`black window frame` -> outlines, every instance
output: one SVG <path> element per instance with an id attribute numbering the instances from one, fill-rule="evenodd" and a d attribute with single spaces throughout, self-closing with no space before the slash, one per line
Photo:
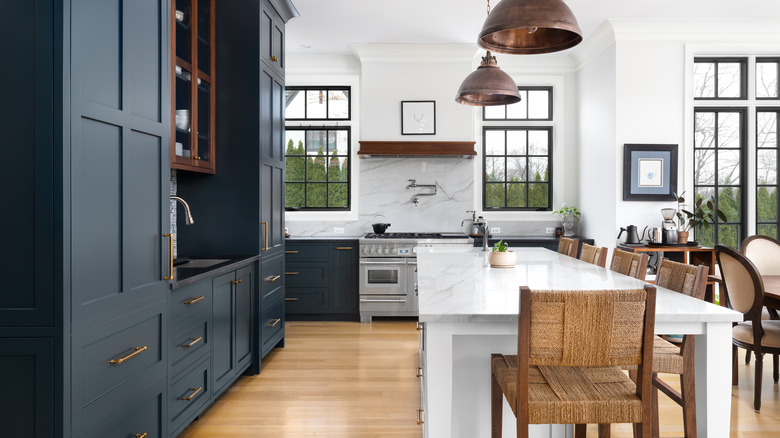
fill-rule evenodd
<path id="1" fill-rule="evenodd" d="M 714 87 L 715 97 L 694 97 L 694 101 L 735 101 L 746 100 L 748 97 L 748 67 L 748 57 L 694 57 L 694 64 L 699 63 L 714 63 L 716 70 L 714 77 L 715 81 Z M 722 63 L 740 63 L 740 96 L 736 97 L 722 97 L 718 96 L 718 65 Z"/>
<path id="2" fill-rule="evenodd" d="M 756 179 L 755 182 L 756 193 L 755 200 L 755 225 L 756 234 L 761 234 L 759 227 L 763 225 L 773 225 L 775 229 L 775 234 L 769 236 L 780 240 L 780 166 L 780 134 L 776 133 L 774 147 L 759 147 L 758 140 L 758 113 L 775 113 L 776 130 L 780 130 L 780 107 L 757 107 L 755 120 L 756 126 L 755 132 L 756 138 L 755 149 L 756 147 L 755 174 Z M 777 174 L 775 180 L 775 184 L 761 184 L 758 179 L 758 170 L 759 166 L 758 151 L 763 150 L 773 150 L 775 151 L 775 157 L 776 161 L 775 166 Z M 773 221 L 766 220 L 762 221 L 759 217 L 758 191 L 763 187 L 774 189 L 776 194 L 775 217 Z"/>
<path id="3" fill-rule="evenodd" d="M 778 96 L 774 97 L 758 97 L 756 94 L 754 88 L 754 98 L 758 101 L 769 101 L 776 100 L 780 99 L 780 57 L 757 57 L 755 61 L 756 65 L 760 63 L 774 63 L 776 67 L 777 71 L 778 87 Z M 756 67 L 753 80 L 757 83 L 757 69 Z"/>
<path id="4" fill-rule="evenodd" d="M 287 131 L 304 131 L 304 137 L 307 137 L 306 131 L 345 131 L 347 134 L 347 149 L 346 154 L 331 155 L 327 149 L 325 150 L 326 172 L 328 168 L 327 164 L 331 157 L 346 157 L 349 172 L 347 172 L 347 181 L 329 181 L 326 173 L 325 181 L 309 181 L 307 176 L 308 172 L 308 166 L 304 165 L 304 181 L 288 181 L 285 173 L 285 211 L 347 211 L 351 210 L 351 192 L 352 184 L 351 171 L 352 149 L 351 126 L 322 125 L 320 126 L 294 126 L 285 126 L 285 138 Z M 308 187 L 310 183 L 325 184 L 326 207 L 306 207 Z M 344 207 L 327 207 L 329 194 L 328 187 L 333 184 L 346 185 L 347 189 L 347 205 Z M 304 207 L 287 207 L 287 184 L 298 185 L 302 185 L 304 189 Z M 285 165 L 288 157 L 297 158 L 303 158 L 306 164 L 306 158 L 311 155 L 288 155 L 285 150 Z"/>
<path id="5" fill-rule="evenodd" d="M 553 126 L 525 126 L 489 125 L 483 126 L 482 139 L 482 170 L 481 174 L 482 196 L 482 211 L 552 211 L 554 171 L 553 154 Z M 548 143 L 547 154 L 543 155 L 531 155 L 529 152 L 524 155 L 507 155 L 506 152 L 502 155 L 490 155 L 490 157 L 504 156 L 505 160 L 504 171 L 504 207 L 490 207 L 486 206 L 487 187 L 486 172 L 487 159 L 488 159 L 486 139 L 488 131 L 537 131 L 546 131 L 548 136 Z M 544 157 L 548 159 L 547 176 L 547 181 L 542 183 L 547 185 L 548 189 L 547 194 L 547 207 L 507 207 L 506 203 L 509 184 L 526 184 L 525 192 L 527 201 L 530 184 L 536 181 L 529 180 L 522 182 L 510 182 L 506 180 L 507 165 L 506 160 L 507 157 L 524 157 L 527 159 L 535 157 Z M 526 169 L 530 169 L 527 164 Z M 531 178 L 528 174 L 526 178 Z"/>
<path id="6" fill-rule="evenodd" d="M 482 121 L 489 123 L 498 123 L 506 121 L 552 121 L 554 112 L 553 109 L 553 86 L 518 86 L 518 91 L 548 91 L 548 118 L 508 118 L 506 117 L 508 105 L 501 105 L 504 109 L 505 118 L 486 118 L 486 107 L 482 107 Z M 526 114 L 529 114 L 528 107 L 528 100 L 522 100 L 511 105 L 519 105 L 524 104 L 526 107 Z"/>
<path id="7" fill-rule="evenodd" d="M 351 86 L 285 86 L 285 92 L 293 91 L 302 92 L 315 91 L 325 91 L 327 96 L 328 91 L 346 91 L 348 98 L 348 113 L 347 118 L 331 118 L 328 116 L 329 112 L 329 100 L 326 99 L 326 107 L 325 111 L 326 117 L 324 118 L 307 117 L 308 108 L 304 101 L 304 118 L 285 118 L 286 121 L 291 122 L 316 121 L 336 121 L 340 122 L 351 121 L 352 107 L 351 103 L 352 99 Z M 285 109 L 294 96 L 288 97 L 285 94 Z"/>
<path id="8" fill-rule="evenodd" d="M 714 127 L 718 127 L 718 115 L 722 113 L 739 113 L 740 121 L 739 140 L 740 144 L 739 151 L 739 162 L 740 181 L 737 185 L 721 185 L 718 180 L 719 166 L 719 151 L 728 149 L 718 147 L 717 137 L 718 133 L 716 128 L 714 133 L 715 139 L 715 144 L 713 148 L 698 148 L 694 140 L 693 147 L 694 159 L 692 165 L 694 166 L 693 193 L 690 197 L 689 203 L 695 202 L 699 187 L 712 188 L 715 207 L 719 209 L 719 189 L 729 187 L 738 188 L 740 192 L 739 203 L 740 212 L 738 221 L 722 222 L 716 215 L 709 229 L 713 230 L 713 240 L 715 244 L 722 243 L 719 238 L 720 232 L 719 227 L 737 225 L 736 245 L 738 246 L 746 234 L 746 212 L 748 179 L 747 166 L 748 159 L 747 126 L 747 119 L 748 107 L 736 106 L 730 107 L 703 106 L 694 108 L 694 138 L 696 130 L 696 116 L 700 113 L 716 113 Z M 713 150 L 715 154 L 715 172 L 712 185 L 701 185 L 696 182 L 696 161 L 695 157 L 698 150 Z M 697 227 L 696 232 L 705 232 L 701 227 Z"/>

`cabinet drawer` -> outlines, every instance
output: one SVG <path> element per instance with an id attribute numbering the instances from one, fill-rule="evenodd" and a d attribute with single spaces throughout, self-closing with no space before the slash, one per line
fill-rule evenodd
<path id="1" fill-rule="evenodd" d="M 180 431 L 179 429 L 187 425 L 192 417 L 196 415 L 201 407 L 208 403 L 211 397 L 211 389 L 209 385 L 209 360 L 206 359 L 184 374 L 184 376 L 170 386 L 168 397 L 168 413 L 170 421 L 169 435 L 176 436 Z"/>
<path id="2" fill-rule="evenodd" d="M 330 278 L 331 266 L 329 262 L 316 262 L 302 263 L 299 262 L 295 263 L 287 263 L 285 269 L 285 287 L 306 286 L 330 286 Z"/>
<path id="3" fill-rule="evenodd" d="M 293 288 L 287 287 L 285 297 L 286 314 L 305 313 L 321 313 L 328 310 L 328 300 L 329 288 Z"/>
<path id="4" fill-rule="evenodd" d="M 113 389 L 157 364 L 162 366 L 162 336 L 163 330 L 162 313 L 155 313 L 151 315 L 136 315 L 131 318 L 116 321 L 112 324 L 104 324 L 80 336 L 81 345 L 74 345 L 73 372 L 76 379 L 74 383 L 74 401 L 77 405 L 77 409 L 82 409 Z"/>
<path id="5" fill-rule="evenodd" d="M 281 288 L 262 301 L 263 305 L 260 322 L 262 334 L 262 344 L 263 356 L 283 337 L 285 318 L 284 320 L 285 303 Z"/>
<path id="6" fill-rule="evenodd" d="M 170 375 L 174 376 L 183 369 L 203 355 L 210 351 L 210 341 L 208 333 L 208 323 L 206 320 L 196 323 L 190 323 L 190 326 L 183 329 L 181 327 L 171 328 L 169 335 L 169 361 L 171 370 Z"/>
<path id="7" fill-rule="evenodd" d="M 212 286 L 211 281 L 205 280 L 181 288 L 172 290 L 169 296 L 169 320 L 173 322 L 184 319 L 192 318 L 196 318 L 200 319 L 210 313 L 212 297 Z"/>
<path id="8" fill-rule="evenodd" d="M 264 297 L 277 289 L 282 287 L 285 283 L 284 266 L 284 257 L 279 257 L 274 259 L 263 262 L 261 268 L 262 274 L 260 280 L 261 286 L 261 296 Z"/>
<path id="9" fill-rule="evenodd" d="M 285 257 L 287 261 L 306 260 L 330 260 L 330 244 L 326 243 L 308 243 L 304 244 L 300 243 L 291 243 L 288 241 L 285 246 Z"/>
<path id="10" fill-rule="evenodd" d="M 76 432 L 74 436 L 89 438 L 122 437 L 130 437 L 161 438 L 166 437 L 164 430 L 165 423 L 164 414 L 165 392 L 166 382 L 163 380 L 158 382 L 152 388 L 141 390 L 141 395 L 129 401 L 123 400 L 121 404 L 121 409 L 118 409 L 96 425 L 85 432 Z"/>

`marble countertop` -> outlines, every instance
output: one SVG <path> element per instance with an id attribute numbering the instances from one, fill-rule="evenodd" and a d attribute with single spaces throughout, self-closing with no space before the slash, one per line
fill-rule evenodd
<path id="1" fill-rule="evenodd" d="M 538 289 L 566 289 L 579 290 L 641 288 L 645 282 L 558 253 L 544 248 L 515 248 L 517 262 L 514 268 L 491 268 L 487 260 L 487 253 L 477 248 L 419 248 L 417 253 L 418 261 L 419 316 L 420 322 L 499 322 L 516 321 L 519 310 L 519 287 L 523 285 Z M 742 321 L 740 313 L 660 287 L 657 289 L 656 312 L 656 322 Z"/>

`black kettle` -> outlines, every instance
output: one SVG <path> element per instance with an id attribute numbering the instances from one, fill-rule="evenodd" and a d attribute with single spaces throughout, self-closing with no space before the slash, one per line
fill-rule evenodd
<path id="1" fill-rule="evenodd" d="M 640 242 L 639 237 L 637 231 L 637 227 L 634 225 L 629 225 L 626 227 L 621 227 L 620 232 L 617 237 L 619 239 L 625 230 L 627 234 L 626 239 L 624 243 L 627 244 L 639 244 Z"/>

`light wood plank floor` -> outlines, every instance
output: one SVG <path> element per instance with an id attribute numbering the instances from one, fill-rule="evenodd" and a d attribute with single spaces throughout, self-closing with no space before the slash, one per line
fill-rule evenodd
<path id="1" fill-rule="evenodd" d="M 419 382 L 415 375 L 418 357 L 418 338 L 414 322 L 381 320 L 369 324 L 334 322 L 288 322 L 286 328 L 286 347 L 272 351 L 263 362 L 261 375 L 243 377 L 204 414 L 179 436 L 183 438 L 208 437 L 296 438 L 303 437 L 355 437 L 368 438 L 389 437 L 420 438 L 422 430 L 416 424 L 416 410 L 419 405 Z M 780 437 L 780 386 L 773 383 L 771 375 L 771 357 L 765 358 L 761 414 L 753 413 L 753 365 L 743 365 L 744 352 L 740 350 L 740 385 L 732 390 L 731 436 L 737 438 Z M 681 410 L 661 393 L 660 410 L 662 436 L 683 436 Z M 613 425 L 613 437 L 631 437 L 630 425 Z M 670 382 L 678 381 L 675 376 L 667 376 Z M 588 435 L 596 436 L 594 427 Z"/>

